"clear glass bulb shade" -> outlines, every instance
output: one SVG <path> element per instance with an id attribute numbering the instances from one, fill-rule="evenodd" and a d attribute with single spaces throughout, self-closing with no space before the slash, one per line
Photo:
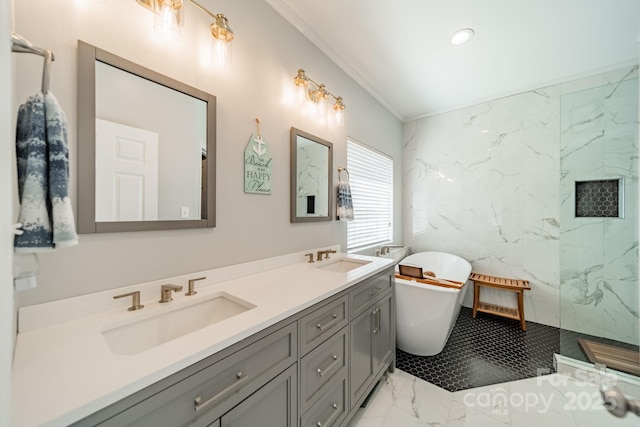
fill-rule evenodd
<path id="1" fill-rule="evenodd" d="M 334 112 L 334 117 L 335 121 L 338 126 L 343 126 L 344 124 L 344 109 L 335 109 Z"/>
<path id="2" fill-rule="evenodd" d="M 179 41 L 181 38 L 181 28 L 183 20 L 182 17 L 182 8 L 176 9 L 167 3 L 163 3 L 162 7 L 154 17 L 154 31 L 159 34 L 162 39 L 166 41 Z"/>
<path id="3" fill-rule="evenodd" d="M 307 89 L 305 85 L 297 85 L 295 89 L 295 101 L 296 105 L 300 108 L 302 108 L 306 106 L 308 100 L 308 96 Z"/>
<path id="4" fill-rule="evenodd" d="M 228 68 L 231 66 L 232 58 L 232 49 L 231 42 L 225 42 L 214 38 L 213 45 L 213 53 L 212 58 L 213 60 L 219 68 Z"/>
<path id="5" fill-rule="evenodd" d="M 318 113 L 322 116 L 326 115 L 327 111 L 328 104 L 327 99 L 326 97 L 321 97 L 317 102 L 317 109 Z"/>

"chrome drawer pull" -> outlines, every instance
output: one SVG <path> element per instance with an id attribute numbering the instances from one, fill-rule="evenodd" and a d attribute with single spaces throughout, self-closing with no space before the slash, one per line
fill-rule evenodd
<path id="1" fill-rule="evenodd" d="M 338 322 L 338 315 L 334 313 L 332 316 L 332 320 L 326 324 L 325 325 L 321 325 L 319 322 L 317 325 L 317 329 L 321 331 L 322 331 L 330 327 L 334 324 Z"/>
<path id="2" fill-rule="evenodd" d="M 377 314 L 378 310 L 377 308 L 373 310 L 370 315 L 371 316 L 373 317 L 373 328 L 372 332 L 373 334 L 377 334 L 379 330 L 378 327 L 379 327 L 379 323 L 377 319 Z"/>
<path id="3" fill-rule="evenodd" d="M 381 315 L 380 308 L 376 308 L 376 329 L 378 333 L 380 332 L 381 328 L 381 320 L 380 322 Z"/>
<path id="4" fill-rule="evenodd" d="M 316 423 L 317 427 L 324 427 L 332 425 L 334 421 L 334 418 L 338 416 L 340 412 L 339 413 L 339 408 L 337 404 L 333 402 L 332 407 L 334 410 L 333 414 L 329 417 L 325 423 L 319 422 Z"/>
<path id="5" fill-rule="evenodd" d="M 339 360 L 338 356 L 334 354 L 333 356 L 332 354 L 332 361 L 329 366 L 325 369 L 323 370 L 319 368 L 317 370 L 317 374 L 321 377 L 323 376 L 329 371 L 337 364 Z"/>
<path id="6" fill-rule="evenodd" d="M 374 287 L 376 288 L 371 288 L 370 293 L 369 291 L 369 296 L 374 296 L 378 294 L 381 289 L 380 287 Z"/>
<path id="7" fill-rule="evenodd" d="M 236 374 L 236 381 L 206 401 L 202 402 L 202 397 L 200 396 L 196 397 L 194 402 L 196 412 L 203 410 L 207 407 L 226 399 L 231 394 L 236 391 L 247 382 L 249 378 L 247 374 L 241 371 Z"/>

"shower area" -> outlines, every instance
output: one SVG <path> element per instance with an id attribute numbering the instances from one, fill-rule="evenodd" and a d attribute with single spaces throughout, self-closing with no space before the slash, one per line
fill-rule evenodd
<path id="1" fill-rule="evenodd" d="M 596 364 L 628 373 L 637 381 L 640 337 L 640 299 L 638 269 L 638 135 L 639 66 L 631 65 L 412 121 L 405 125 L 404 146 L 404 243 L 415 251 L 441 251 L 455 254 L 471 262 L 474 271 L 504 277 L 530 280 L 531 290 L 525 293 L 525 313 L 529 326 L 525 334 L 512 324 L 498 321 L 493 317 L 467 322 L 473 329 L 497 324 L 515 335 L 496 341 L 505 351 L 487 358 L 475 332 L 462 342 L 471 358 L 483 367 L 474 372 L 469 368 L 468 383 L 476 386 L 489 383 L 479 379 L 495 366 L 494 372 L 504 372 L 510 348 L 517 348 L 519 364 L 542 370 L 552 371 L 554 354 L 579 368 Z M 515 308 L 516 301 L 510 293 L 482 291 L 481 301 Z M 473 306 L 470 292 L 463 307 Z"/>
<path id="2" fill-rule="evenodd" d="M 635 375 L 640 375 L 640 356 L 638 350 L 640 338 L 638 256 L 638 66 L 600 75 L 601 81 L 595 80 L 572 92 L 566 91 L 560 98 L 560 206 L 559 219 L 560 344 L 560 355 L 590 363 L 596 363 Z"/>

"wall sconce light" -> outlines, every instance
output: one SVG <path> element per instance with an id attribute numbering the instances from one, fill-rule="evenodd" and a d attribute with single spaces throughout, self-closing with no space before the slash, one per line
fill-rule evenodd
<path id="1" fill-rule="evenodd" d="M 344 114 L 345 106 L 342 97 L 334 95 L 326 90 L 325 84 L 318 84 L 306 75 L 304 69 L 299 69 L 297 74 L 294 78 L 294 83 L 296 87 L 296 94 L 295 96 L 297 105 L 301 108 L 312 102 L 321 115 L 327 114 L 329 97 L 332 97 L 335 101 L 333 105 L 335 123 L 341 126 L 344 124 Z"/>
<path id="2" fill-rule="evenodd" d="M 158 33 L 166 40 L 179 40 L 183 23 L 183 18 L 184 0 L 135 0 L 141 5 L 155 13 L 154 22 L 154 29 Z M 200 4 L 193 0 L 186 0 L 214 19 L 210 26 L 211 35 L 214 39 L 214 56 L 219 65 L 223 67 L 229 66 L 231 62 L 231 43 L 234 37 L 234 34 L 225 15 L 221 14 L 213 14 Z"/>

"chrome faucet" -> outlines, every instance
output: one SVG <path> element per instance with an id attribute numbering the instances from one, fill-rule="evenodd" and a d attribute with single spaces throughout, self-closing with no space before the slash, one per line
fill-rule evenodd
<path id="1" fill-rule="evenodd" d="M 161 299 L 158 301 L 161 303 L 165 303 L 169 302 L 173 300 L 172 296 L 172 292 L 177 292 L 183 290 L 183 286 L 177 285 L 166 284 L 161 286 Z"/>
<path id="2" fill-rule="evenodd" d="M 323 259 L 321 255 L 325 255 L 324 259 L 330 259 L 329 254 L 338 252 L 335 250 L 328 249 L 328 250 L 317 251 L 317 261 L 321 261 Z"/>
<path id="3" fill-rule="evenodd" d="M 405 246 L 403 245 L 386 245 L 382 246 L 380 251 L 380 255 L 388 254 L 389 253 L 391 248 L 402 248 Z"/>

